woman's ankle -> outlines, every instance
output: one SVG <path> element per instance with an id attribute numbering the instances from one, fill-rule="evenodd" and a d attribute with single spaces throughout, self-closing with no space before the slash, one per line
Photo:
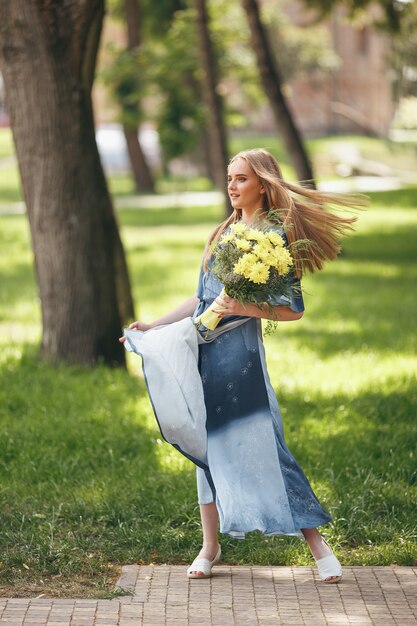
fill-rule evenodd
<path id="1" fill-rule="evenodd" d="M 332 549 L 321 535 L 317 529 L 301 529 L 309 546 L 309 548 L 314 558 L 317 560 L 333 554 Z"/>
<path id="2" fill-rule="evenodd" d="M 208 541 L 203 541 L 203 545 L 200 554 L 204 554 L 205 558 L 209 558 L 209 560 L 213 560 L 215 557 L 219 548 L 219 542 L 217 538 L 216 540 Z"/>

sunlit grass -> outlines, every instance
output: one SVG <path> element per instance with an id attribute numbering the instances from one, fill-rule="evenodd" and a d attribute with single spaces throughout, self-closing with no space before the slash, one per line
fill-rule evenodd
<path id="1" fill-rule="evenodd" d="M 19 176 L 17 166 L 14 162 L 5 166 L 2 166 L 0 161 L 0 203 L 7 204 L 15 202 L 20 202 L 22 199 Z"/>
<path id="2" fill-rule="evenodd" d="M 388 139 L 353 135 L 343 135 L 330 137 L 311 139 L 306 142 L 313 154 L 317 155 L 318 165 L 323 168 L 330 165 L 328 159 L 322 159 L 325 154 L 331 154 L 333 148 L 337 146 L 350 146 L 357 149 L 360 153 L 361 157 L 368 160 L 384 163 L 393 169 L 394 173 L 402 170 L 410 172 L 414 171 L 416 167 L 417 155 L 415 142 L 395 142 Z"/>
<path id="3" fill-rule="evenodd" d="M 12 133 L 10 128 L 0 128 L 0 159 L 11 156 L 13 154 L 14 150 L 13 142 Z"/>
<path id="4" fill-rule="evenodd" d="M 82 587 L 88 595 L 100 593 L 114 581 L 114 564 L 134 562 L 188 562 L 198 549 L 200 535 L 193 466 L 161 439 L 140 372 L 139 359 L 129 354 L 129 372 L 100 368 L 50 367 L 37 361 L 36 351 L 40 336 L 40 316 L 27 223 L 25 216 L 0 217 L 0 460 L 1 560 L 0 571 L 5 589 L 31 583 L 38 593 L 51 588 L 51 576 L 88 579 L 94 587 Z M 288 444 L 310 479 L 318 495 L 335 519 L 324 531 L 345 563 L 361 564 L 417 563 L 415 522 L 416 480 L 416 412 L 417 406 L 415 308 L 417 191 L 409 189 L 394 193 L 373 194 L 371 208 L 360 216 L 357 234 L 345 241 L 343 255 L 322 273 L 304 279 L 306 314 L 298 323 L 281 323 L 276 333 L 265 338 L 271 379 L 282 408 Z M 213 225 L 221 219 L 221 207 L 120 211 L 122 236 L 127 249 L 138 316 L 146 322 L 158 316 L 195 291 L 204 242 Z M 265 539 L 255 533 L 243 542 L 222 538 L 225 562 L 238 563 L 311 564 L 305 545 L 294 539 Z"/>
<path id="5" fill-rule="evenodd" d="M 417 168 L 417 155 L 416 144 L 411 142 L 403 143 L 390 141 L 385 139 L 351 135 L 353 136 L 335 136 L 309 139 L 305 141 L 307 151 L 313 163 L 315 176 L 319 182 L 340 178 L 335 168 L 335 164 L 343 159 L 344 148 L 356 148 L 365 159 L 381 163 L 391 168 L 393 175 L 406 174 L 408 180 L 413 180 L 413 173 Z M 278 160 L 282 168 L 284 178 L 295 181 L 296 175 L 288 157 L 288 153 L 278 133 L 245 133 L 241 131 L 230 134 L 229 147 L 230 156 L 246 149 L 263 147 L 269 150 Z M 0 204 L 5 204 L 22 201 L 17 164 L 14 158 L 14 149 L 10 129 L 0 128 Z M 160 174 L 156 175 L 156 192 L 161 193 L 173 193 L 185 191 L 207 191 L 213 188 L 211 181 L 205 176 L 196 177 Z M 114 172 L 107 175 L 108 184 L 113 196 L 120 197 L 137 194 L 131 175 L 127 172 L 118 173 Z M 336 159 L 334 151 L 338 145 L 338 155 Z"/>

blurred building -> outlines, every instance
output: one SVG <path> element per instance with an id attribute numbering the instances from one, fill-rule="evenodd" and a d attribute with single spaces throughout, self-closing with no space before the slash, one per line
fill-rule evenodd
<path id="1" fill-rule="evenodd" d="M 331 46 L 339 61 L 337 67 L 331 70 L 319 70 L 293 80 L 287 86 L 287 95 L 297 123 L 304 135 L 311 136 L 345 133 L 387 135 L 394 113 L 391 71 L 389 59 L 390 49 L 390 38 L 386 33 L 372 25 L 378 14 L 378 6 L 373 6 L 362 15 L 360 23 L 352 24 L 343 8 L 337 8 L 324 23 L 329 35 Z M 122 24 L 111 19 L 105 19 L 98 61 L 98 78 L 93 87 L 94 108 L 97 125 L 113 123 L 119 119 L 119 110 L 100 78 L 100 72 L 110 60 L 109 44 L 126 45 L 126 32 Z M 302 0 L 292 0 L 280 5 L 297 26 L 308 28 L 316 19 L 316 14 L 307 8 Z M 276 127 L 267 103 L 262 111 L 244 110 L 252 129 L 269 132 Z"/>
<path id="2" fill-rule="evenodd" d="M 314 72 L 307 77 L 297 78 L 289 84 L 290 104 L 300 128 L 306 135 L 317 135 L 347 133 L 369 133 L 383 136 L 387 135 L 394 113 L 394 108 L 391 73 L 389 61 L 390 47 L 390 40 L 387 34 L 371 25 L 373 19 L 377 17 L 378 7 L 371 7 L 359 26 L 349 23 L 346 18 L 346 12 L 341 8 L 336 9 L 325 23 L 334 51 L 339 59 L 339 67 L 325 73 L 321 71 Z M 307 11 L 304 4 L 298 0 L 287 4 L 286 10 L 295 24 L 305 27 L 312 23 L 314 16 L 311 11 Z"/>
<path id="3" fill-rule="evenodd" d="M 343 8 L 337 8 L 325 23 L 333 49 L 339 60 L 339 67 L 326 72 L 319 70 L 293 80 L 288 85 L 289 102 L 301 131 L 308 136 L 344 133 L 363 133 L 387 136 L 394 113 L 394 106 L 389 58 L 390 50 L 389 35 L 371 25 L 379 9 L 375 6 L 368 9 L 360 24 L 355 25 L 350 23 Z M 119 110 L 99 77 L 94 84 L 93 95 L 96 124 L 108 124 L 118 120 Z M 122 25 L 106 18 L 98 60 L 98 76 L 110 57 L 108 47 L 109 43 L 125 44 L 125 30 Z M 285 11 L 297 26 L 307 28 L 315 21 L 315 14 L 306 8 L 302 0 L 286 2 Z M 267 104 L 262 113 L 246 111 L 251 125 L 259 130 L 268 131 L 276 127 Z M 9 122 L 5 105 L 3 80 L 0 73 L 0 126 L 6 126 Z"/>
<path id="4" fill-rule="evenodd" d="M 126 45 L 126 30 L 121 23 L 106 16 L 103 23 L 103 28 L 101 36 L 101 43 L 98 52 L 96 72 L 96 79 L 93 85 L 92 95 L 95 120 L 96 125 L 112 123 L 119 121 L 120 115 L 120 111 L 119 107 L 110 94 L 102 79 L 102 72 L 112 61 L 111 45 L 115 45 L 119 47 Z"/>

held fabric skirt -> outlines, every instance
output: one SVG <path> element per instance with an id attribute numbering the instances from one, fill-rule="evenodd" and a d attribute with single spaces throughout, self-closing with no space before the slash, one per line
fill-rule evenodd
<path id="1" fill-rule="evenodd" d="M 199 367 L 207 415 L 207 470 L 197 467 L 197 484 L 199 504 L 215 502 L 219 513 L 220 531 L 243 539 L 247 531 L 259 530 L 266 535 L 296 535 L 302 537 L 301 528 L 312 528 L 331 522 L 331 516 L 323 510 L 303 472 L 286 445 L 279 406 L 267 371 L 260 319 L 250 318 L 242 325 L 226 331 L 210 343 L 204 343 L 199 346 Z M 199 301 L 194 318 L 206 310 L 221 291 L 223 285 L 208 271 L 201 270 L 197 294 Z M 287 305 L 297 312 L 304 309 L 302 295 L 290 298 L 282 297 L 275 304 Z M 224 323 L 232 318 L 224 318 Z"/>

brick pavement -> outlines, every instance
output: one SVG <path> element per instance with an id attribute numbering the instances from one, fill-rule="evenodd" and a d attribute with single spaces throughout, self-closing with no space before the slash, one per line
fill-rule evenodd
<path id="1" fill-rule="evenodd" d="M 193 624 L 201 626 L 315 626 L 342 625 L 369 626 L 417 625 L 417 568 L 405 567 L 345 567 L 343 582 L 338 585 L 327 585 L 320 581 L 314 568 L 304 567 L 216 566 L 213 579 L 187 581 L 184 566 L 131 566 L 124 566 L 118 585 L 133 594 L 109 600 L 46 599 L 0 599 L 0 626 L 189 626 Z"/>

